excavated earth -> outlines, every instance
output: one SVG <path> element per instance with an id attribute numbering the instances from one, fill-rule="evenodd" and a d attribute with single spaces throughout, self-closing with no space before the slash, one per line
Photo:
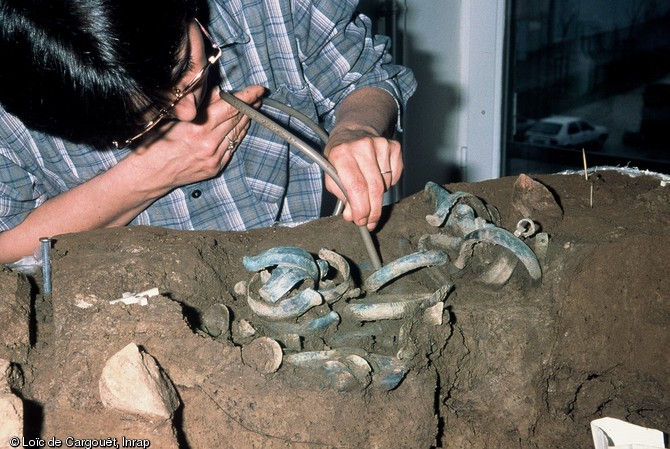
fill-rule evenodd
<path id="1" fill-rule="evenodd" d="M 361 325 L 378 327 L 375 333 L 358 339 L 365 350 L 396 357 L 399 349 L 411 354 L 411 366 L 398 386 L 390 390 L 367 383 L 335 385 L 322 370 L 283 363 L 278 370 L 267 369 L 262 353 L 253 355 L 251 343 L 266 332 L 236 285 L 253 277 L 241 260 L 278 246 L 300 247 L 316 256 L 323 247 L 344 256 L 351 266 L 353 283 L 359 286 L 373 270 L 357 228 L 335 216 L 290 229 L 278 228 L 235 233 L 174 231 L 144 226 L 56 236 L 52 252 L 52 294 L 43 294 L 41 271 L 31 276 L 6 268 L 0 272 L 0 359 L 5 361 L 5 373 L 0 373 L 0 399 L 15 396 L 22 403 L 24 443 L 71 438 L 100 442 L 107 438 L 144 440 L 157 448 L 593 448 L 589 422 L 607 416 L 670 432 L 670 225 L 670 188 L 662 175 L 603 167 L 586 179 L 580 173 L 531 176 L 542 188 L 514 177 L 444 186 L 451 192 L 471 192 L 500 216 L 499 226 L 513 232 L 520 218 L 532 218 L 549 239 L 542 244 L 535 235 L 525 241 L 536 253 L 543 273 L 540 281 L 534 283 L 521 263 L 504 284 L 483 281 L 491 261 L 507 249 L 488 243 L 476 244 L 463 270 L 454 268 L 455 253 L 445 266 L 419 269 L 394 281 L 387 289 L 411 297 L 451 283 L 440 323 L 419 317 Z M 174 388 L 169 415 L 128 412 L 102 401 L 101 377 L 108 360 L 133 343 L 145 359 L 154 360 L 163 379 Z M 419 192 L 388 208 L 382 227 L 374 236 L 385 264 L 416 251 L 420 237 L 438 232 L 425 219 L 435 208 L 425 192 Z M 285 352 L 330 350 L 335 340 L 322 336 L 282 342 Z M 215 304 L 225 304 L 230 312 L 230 325 L 219 334 L 204 326 Z M 109 304 L 127 292 L 138 293 L 154 288 L 160 292 L 144 305 Z M 141 395 L 129 380 L 125 388 L 141 402 Z M 242 331 L 243 323 L 252 325 L 257 334 Z M 343 317 L 340 327 L 352 326 Z"/>

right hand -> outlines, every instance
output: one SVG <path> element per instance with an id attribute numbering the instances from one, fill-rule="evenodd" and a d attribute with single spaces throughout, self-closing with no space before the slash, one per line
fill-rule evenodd
<path id="1" fill-rule="evenodd" d="M 146 188 L 154 189 L 159 195 L 181 186 L 211 178 L 219 174 L 229 161 L 234 151 L 247 133 L 250 119 L 238 111 L 218 96 L 219 88 L 215 87 L 209 92 L 208 103 L 202 107 L 196 119 L 191 122 L 180 121 L 167 124 L 157 138 L 139 146 L 123 161 L 133 166 L 136 175 L 140 177 Z M 259 107 L 261 98 L 266 91 L 262 86 L 252 85 L 234 95 L 254 107 Z M 229 148 L 231 139 L 236 142 L 232 151 Z"/>

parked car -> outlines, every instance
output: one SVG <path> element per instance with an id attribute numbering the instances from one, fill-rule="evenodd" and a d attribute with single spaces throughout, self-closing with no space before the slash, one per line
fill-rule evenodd
<path id="1" fill-rule="evenodd" d="M 601 149 L 608 136 L 608 130 L 605 126 L 593 125 L 581 118 L 564 116 L 551 116 L 538 121 L 525 132 L 526 142 L 532 145 L 551 146 L 555 146 L 569 148 L 574 148 Z"/>

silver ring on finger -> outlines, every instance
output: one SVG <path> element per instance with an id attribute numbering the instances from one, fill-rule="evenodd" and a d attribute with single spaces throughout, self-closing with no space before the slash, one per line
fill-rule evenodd
<path id="1" fill-rule="evenodd" d="M 381 175 L 390 174 L 392 173 L 392 170 L 388 169 L 390 170 L 386 170 L 380 171 L 380 173 Z"/>
<path id="2" fill-rule="evenodd" d="M 226 136 L 225 137 L 228 141 L 229 142 L 227 148 L 228 151 L 232 151 L 234 150 L 236 145 L 237 145 L 237 141 L 234 139 L 229 138 L 231 137 Z"/>

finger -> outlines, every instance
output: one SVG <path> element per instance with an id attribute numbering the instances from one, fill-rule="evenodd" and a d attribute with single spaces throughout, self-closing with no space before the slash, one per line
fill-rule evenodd
<path id="1" fill-rule="evenodd" d="M 340 188 L 330 176 L 326 175 L 325 178 L 325 185 L 326 189 L 334 195 L 337 199 L 343 203 L 346 203 L 346 197 Z M 344 210 L 343 213 L 344 215 Z M 350 221 L 352 220 L 347 220 Z"/>
<path id="2" fill-rule="evenodd" d="M 381 216 L 381 205 L 384 189 L 384 181 L 380 173 L 374 168 L 370 169 L 370 167 L 376 167 L 376 161 L 367 161 L 354 158 L 349 161 L 350 163 L 340 166 L 342 182 L 347 190 L 347 202 L 350 209 L 351 220 L 356 224 L 360 226 L 367 225 L 373 229 Z"/>
<path id="3" fill-rule="evenodd" d="M 391 172 L 385 176 L 379 175 L 381 178 L 381 183 L 377 183 L 368 181 L 369 188 L 368 193 L 369 197 L 370 211 L 368 215 L 368 219 L 367 228 L 372 231 L 377 225 L 381 217 L 384 193 L 387 190 L 385 177 L 391 176 Z"/>
<path id="4" fill-rule="evenodd" d="M 399 142 L 380 138 L 376 138 L 374 142 L 375 157 L 379 168 L 379 176 L 382 181 L 382 188 L 378 190 L 375 176 L 372 170 L 368 171 L 363 168 L 364 173 L 370 173 L 365 177 L 368 181 L 369 187 L 370 214 L 368 218 L 368 229 L 373 230 L 381 218 L 384 196 L 384 192 L 388 190 L 399 181 L 403 168 L 402 157 Z"/>
<path id="5" fill-rule="evenodd" d="M 247 134 L 249 126 L 249 119 L 242 118 L 231 130 L 225 137 L 228 143 L 228 150 L 233 151 L 238 147 L 244 138 Z"/>
<path id="6" fill-rule="evenodd" d="M 263 86 L 259 85 L 251 85 L 239 91 L 231 92 L 234 96 L 245 102 L 245 103 L 252 104 L 261 99 L 265 94 L 266 90 Z M 219 91 L 215 92 L 216 95 L 219 95 L 220 88 Z"/>
<path id="7" fill-rule="evenodd" d="M 390 156 L 385 158 L 377 161 L 379 166 L 379 171 L 384 183 L 385 190 L 388 190 L 393 184 L 395 167 L 391 160 Z"/>
<path id="8" fill-rule="evenodd" d="M 221 168 L 223 169 L 230 159 L 235 151 L 238 149 L 242 141 L 247 134 L 249 126 L 249 118 L 241 115 L 236 119 L 238 120 L 237 124 L 230 129 L 229 133 L 225 135 L 222 142 L 220 142 L 218 149 L 221 155 Z"/>
<path id="9" fill-rule="evenodd" d="M 367 225 L 370 212 L 369 194 L 367 184 L 365 178 L 357 167 L 353 168 L 350 164 L 336 163 L 336 169 L 341 183 L 346 190 L 346 194 L 341 190 L 339 185 L 334 182 L 328 175 L 326 178 L 326 188 L 340 200 L 344 202 L 345 206 L 342 215 L 345 220 L 354 222 L 357 226 L 363 226 Z"/>
<path id="10" fill-rule="evenodd" d="M 246 134 L 250 126 L 251 119 L 247 115 L 240 114 L 231 120 L 231 127 L 226 136 L 233 140 L 241 141 Z"/>
<path id="11" fill-rule="evenodd" d="M 382 203 L 381 199 L 383 196 L 378 199 L 378 202 L 376 198 L 371 198 L 371 212 L 367 220 L 367 224 L 366 226 L 368 230 L 373 231 L 377 226 L 381 218 Z"/>
<path id="12" fill-rule="evenodd" d="M 234 140 L 241 140 L 242 135 L 243 131 L 245 134 L 250 125 L 250 121 L 249 117 L 241 114 L 231 120 L 231 126 L 229 132 L 226 134 Z"/>
<path id="13" fill-rule="evenodd" d="M 210 121 L 212 127 L 209 133 L 209 137 L 220 143 L 224 139 L 229 147 L 231 143 L 235 148 L 246 134 L 246 132 L 250 125 L 250 117 L 240 113 L 230 105 L 227 105 L 226 108 L 233 112 L 234 116 L 230 116 L 221 111 L 212 114 Z"/>
<path id="14" fill-rule="evenodd" d="M 207 120 L 211 120 L 215 123 L 221 123 L 228 119 L 242 114 L 235 108 L 219 96 L 220 88 L 217 87 L 210 92 L 210 103 L 208 107 L 209 116 Z M 253 85 L 234 93 L 235 96 L 246 103 L 256 107 L 260 104 L 261 98 L 263 97 L 265 90 L 262 86 L 257 85 Z"/>
<path id="15" fill-rule="evenodd" d="M 385 185 L 387 189 L 396 184 L 399 180 L 402 174 L 403 166 L 401 147 L 399 142 L 392 140 L 388 140 L 383 144 L 379 144 L 377 147 L 377 158 L 381 175 L 383 176 Z"/>
<path id="16" fill-rule="evenodd" d="M 401 146 L 399 142 L 392 140 L 390 142 L 390 166 L 392 173 L 391 185 L 397 184 L 403 172 L 404 167 L 402 155 Z"/>

